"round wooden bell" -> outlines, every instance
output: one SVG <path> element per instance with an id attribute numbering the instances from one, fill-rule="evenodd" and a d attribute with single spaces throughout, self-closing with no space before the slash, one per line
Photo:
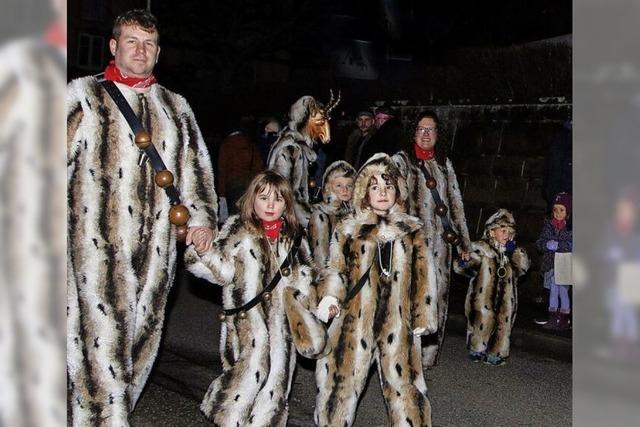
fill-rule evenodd
<path id="1" fill-rule="evenodd" d="M 437 181 L 432 177 L 426 180 L 426 184 L 427 188 L 431 189 L 435 189 L 437 186 Z"/>
<path id="2" fill-rule="evenodd" d="M 242 319 L 246 319 L 247 317 L 247 315 L 246 311 L 240 311 L 238 315 L 239 318 Z"/>
<path id="3" fill-rule="evenodd" d="M 447 206 L 443 204 L 436 205 L 435 212 L 438 216 L 443 217 L 447 214 L 448 210 Z"/>
<path id="4" fill-rule="evenodd" d="M 287 277 L 291 274 L 291 269 L 288 267 L 284 267 L 281 272 L 282 276 Z"/>
<path id="5" fill-rule="evenodd" d="M 177 226 L 181 226 L 186 224 L 190 217 L 189 211 L 185 206 L 181 204 L 177 204 L 172 206 L 169 211 L 169 219 L 171 223 Z"/>
<path id="6" fill-rule="evenodd" d="M 265 302 L 269 302 L 271 299 L 271 293 L 269 292 L 264 292 L 262 296 L 262 297 Z"/>
<path id="7" fill-rule="evenodd" d="M 451 244 L 455 244 L 456 241 L 458 241 L 458 237 L 456 233 L 449 229 L 447 229 L 443 234 L 443 238 L 447 243 Z"/>
<path id="8" fill-rule="evenodd" d="M 223 312 L 218 315 L 218 319 L 221 321 L 225 321 L 226 319 L 226 314 Z"/>
<path id="9" fill-rule="evenodd" d="M 168 170 L 164 170 L 157 172 L 154 178 L 155 184 L 162 188 L 165 188 L 173 184 L 174 180 L 173 174 Z"/>
<path id="10" fill-rule="evenodd" d="M 317 183 L 315 178 L 309 178 L 308 181 L 308 187 L 311 188 L 315 188 L 317 187 Z"/>
<path id="11" fill-rule="evenodd" d="M 136 133 L 134 141 L 136 145 L 139 149 L 143 150 L 147 148 L 151 145 L 151 138 L 149 133 L 145 131 L 139 131 L 141 132 Z"/>

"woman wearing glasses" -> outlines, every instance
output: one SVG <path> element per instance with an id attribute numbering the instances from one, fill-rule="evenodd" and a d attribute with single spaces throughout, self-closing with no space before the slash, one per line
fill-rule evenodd
<path id="1" fill-rule="evenodd" d="M 444 328 L 447 316 L 452 248 L 455 247 L 460 257 L 465 260 L 469 259 L 470 242 L 460 189 L 451 161 L 446 155 L 446 145 L 438 142 L 439 119 L 434 111 L 424 111 L 419 114 L 414 126 L 413 143 L 410 149 L 398 152 L 393 158 L 399 168 L 405 175 L 410 192 L 409 197 L 409 214 L 420 218 L 427 238 L 427 242 L 434 255 L 438 300 L 438 332 L 423 337 L 422 362 L 425 370 L 437 364 L 444 335 Z"/>

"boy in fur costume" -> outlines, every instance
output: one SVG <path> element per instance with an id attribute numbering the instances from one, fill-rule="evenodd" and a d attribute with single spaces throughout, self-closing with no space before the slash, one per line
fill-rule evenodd
<path id="1" fill-rule="evenodd" d="M 197 276 L 223 286 L 223 303 L 226 316 L 222 317 L 221 350 L 223 373 L 212 382 L 201 405 L 201 411 L 218 426 L 286 426 L 288 414 L 288 397 L 296 364 L 296 348 L 304 357 L 315 357 L 328 351 L 325 327 L 313 315 L 309 308 L 309 302 L 315 302 L 312 288 L 313 266 L 309 249 L 293 210 L 293 193 L 287 181 L 275 172 L 267 171 L 256 176 L 239 202 L 241 213 L 228 219 L 211 249 L 205 252 L 189 248 L 185 255 L 188 269 Z M 265 291 L 272 283 L 276 283 L 274 288 Z M 249 306 L 252 300 L 257 302 L 253 307 Z M 229 312 L 236 307 L 237 313 Z"/>
<path id="2" fill-rule="evenodd" d="M 435 272 L 429 268 L 434 265 L 422 226 L 418 218 L 405 214 L 408 192 L 406 183 L 390 157 L 383 153 L 377 153 L 363 166 L 356 179 L 353 202 L 355 213 L 340 222 L 333 233 L 327 265 L 322 271 L 317 288 L 319 298 L 318 317 L 323 321 L 337 315 L 329 329 L 329 340 L 333 350 L 327 357 L 316 362 L 316 377 L 318 390 L 315 413 L 316 424 L 320 426 L 345 426 L 353 424 L 359 398 L 365 386 L 370 368 L 376 362 L 391 425 L 431 426 L 431 409 L 420 359 L 420 336 L 437 330 Z"/>
<path id="3" fill-rule="evenodd" d="M 154 183 L 154 169 L 134 143 L 133 132 L 117 106 L 97 79 L 91 76 L 71 81 L 67 93 L 67 171 L 68 205 L 67 294 L 67 358 L 69 423 L 75 425 L 128 425 L 128 415 L 134 408 L 155 360 L 161 336 L 166 302 L 175 275 L 177 254 L 175 231 L 168 219 L 171 204 L 164 190 Z M 145 127 L 181 193 L 183 205 L 190 207 L 187 240 L 204 249 L 213 242 L 217 206 L 210 157 L 191 108 L 183 97 L 168 90 L 156 82 L 153 71 L 160 52 L 156 18 L 145 10 L 127 11 L 116 19 L 109 46 L 114 59 L 105 70 L 104 77 L 114 83 Z"/>
<path id="4" fill-rule="evenodd" d="M 308 230 L 311 249 L 316 266 L 322 268 L 327 260 L 331 235 L 337 224 L 342 218 L 352 212 L 351 200 L 353 196 L 353 187 L 356 171 L 350 164 L 344 161 L 337 161 L 328 166 L 323 176 L 323 202 L 313 205 Z"/>
<path id="5" fill-rule="evenodd" d="M 528 270 L 530 263 L 525 249 L 515 246 L 515 222 L 511 213 L 504 209 L 500 209 L 486 221 L 483 238 L 479 241 L 473 242 L 470 261 L 459 259 L 454 262 L 454 268 L 457 273 L 472 277 L 465 302 L 465 313 L 467 320 L 467 344 L 470 360 L 475 361 L 484 360 L 487 364 L 498 366 L 504 364 L 510 353 L 510 337 L 517 310 L 517 280 Z"/>
<path id="6" fill-rule="evenodd" d="M 460 189 L 452 163 L 446 154 L 447 146 L 444 141 L 438 143 L 438 136 L 440 121 L 433 111 L 423 111 L 416 118 L 411 149 L 395 154 L 393 158 L 404 176 L 411 191 L 409 198 L 408 214 L 421 218 L 435 262 L 435 270 L 437 282 L 438 329 L 436 333 L 423 338 L 423 364 L 424 370 L 437 365 L 444 336 L 448 310 L 450 276 L 453 245 L 463 259 L 468 259 L 470 248 L 470 241 Z M 451 229 L 459 236 L 459 241 L 453 244 L 447 243 L 443 237 L 445 230 L 444 217 L 439 217 L 436 212 L 438 204 L 428 186 L 429 182 L 422 168 L 435 180 L 435 189 L 447 210 L 445 216 L 451 224 Z"/>
<path id="7" fill-rule="evenodd" d="M 288 180 L 294 192 L 295 200 L 294 208 L 300 224 L 303 228 L 307 229 L 311 211 L 309 200 L 309 187 L 310 183 L 309 166 L 317 161 L 317 155 L 313 148 L 316 142 L 324 144 L 330 141 L 329 114 L 339 101 L 334 102 L 332 97 L 326 107 L 310 96 L 303 96 L 292 105 L 290 110 L 288 127 L 284 129 L 279 139 L 271 148 L 267 163 L 267 168 L 280 174 Z"/>

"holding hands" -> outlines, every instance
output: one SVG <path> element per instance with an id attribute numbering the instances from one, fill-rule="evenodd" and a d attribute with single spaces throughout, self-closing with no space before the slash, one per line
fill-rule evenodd
<path id="1" fill-rule="evenodd" d="M 186 245 L 193 244 L 196 251 L 199 256 L 201 256 L 209 250 L 212 246 L 214 238 L 214 232 L 211 228 L 202 226 L 195 226 L 188 228 L 186 239 Z"/>
<path id="2" fill-rule="evenodd" d="M 323 297 L 318 306 L 316 314 L 318 318 L 322 321 L 326 323 L 331 319 L 340 315 L 340 310 L 338 306 L 338 302 L 336 298 L 332 296 Z"/>

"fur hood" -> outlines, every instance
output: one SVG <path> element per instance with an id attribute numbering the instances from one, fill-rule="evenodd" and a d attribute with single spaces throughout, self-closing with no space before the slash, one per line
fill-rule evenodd
<path id="1" fill-rule="evenodd" d="M 330 164 L 326 169 L 323 175 L 322 181 L 323 195 L 323 201 L 328 204 L 333 204 L 336 200 L 334 195 L 332 194 L 328 184 L 331 179 L 338 177 L 355 178 L 356 172 L 354 168 L 346 161 L 339 160 Z"/>
<path id="2" fill-rule="evenodd" d="M 507 227 L 510 231 L 510 235 L 511 239 L 514 239 L 516 235 L 515 226 L 515 221 L 512 213 L 505 209 L 500 209 L 490 217 L 485 223 L 485 228 L 483 236 L 484 240 L 488 241 L 491 239 L 490 235 L 490 231 L 497 228 L 503 227 Z"/>
<path id="3" fill-rule="evenodd" d="M 312 108 L 313 104 L 320 105 L 312 96 L 307 95 L 301 97 L 291 105 L 289 115 L 288 130 L 296 140 L 304 140 L 309 147 L 314 147 L 314 141 L 307 137 L 306 137 L 300 132 L 309 119 L 309 115 Z"/>
<path id="4" fill-rule="evenodd" d="M 370 158 L 360 169 L 356 178 L 352 203 L 353 203 L 355 211 L 359 214 L 366 210 L 362 205 L 366 195 L 370 178 L 377 174 L 387 174 L 393 176 L 397 181 L 399 191 L 396 197 L 396 204 L 391 208 L 389 213 L 401 212 L 403 213 L 407 211 L 408 189 L 405 178 L 402 175 L 390 156 L 384 153 L 377 153 Z"/>

